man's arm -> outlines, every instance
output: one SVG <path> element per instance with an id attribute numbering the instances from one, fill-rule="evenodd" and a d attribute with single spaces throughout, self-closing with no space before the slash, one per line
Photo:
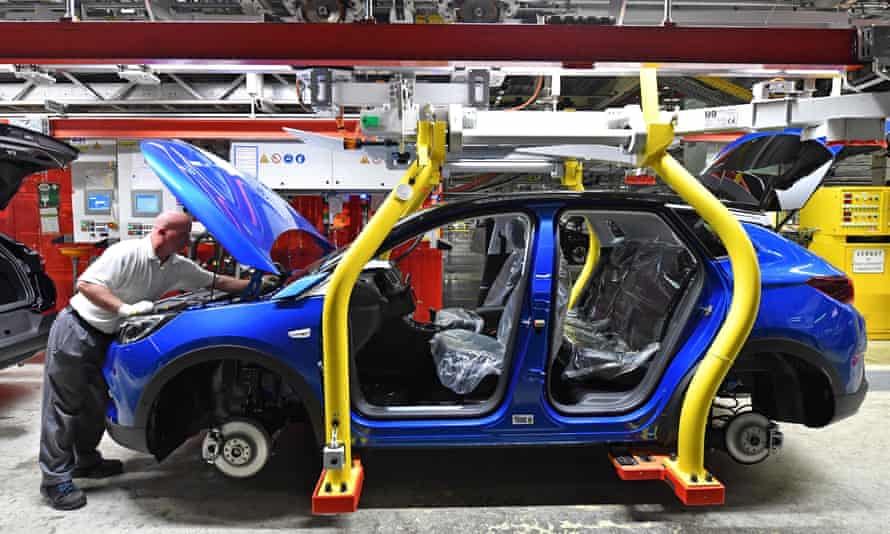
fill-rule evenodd
<path id="1" fill-rule="evenodd" d="M 239 279 L 224 275 L 218 275 L 213 286 L 216 289 L 229 293 L 240 293 L 248 286 L 250 279 Z"/>
<path id="2" fill-rule="evenodd" d="M 78 291 L 93 304 L 105 310 L 116 314 L 121 317 L 150 313 L 155 305 L 150 301 L 145 300 L 132 304 L 125 303 L 117 297 L 106 287 L 100 284 L 83 281 L 78 281 L 77 286 Z"/>
<path id="3" fill-rule="evenodd" d="M 77 286 L 77 290 L 87 298 L 93 304 L 105 310 L 113 313 L 117 313 L 123 303 L 120 299 L 113 294 L 107 287 L 99 284 L 82 281 L 78 281 Z"/>

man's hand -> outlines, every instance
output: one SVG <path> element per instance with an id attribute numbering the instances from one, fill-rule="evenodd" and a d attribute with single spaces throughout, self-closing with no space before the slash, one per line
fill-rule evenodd
<path id="1" fill-rule="evenodd" d="M 118 316 L 124 318 L 130 317 L 136 315 L 140 315 L 147 314 L 153 311 L 154 307 L 154 303 L 148 300 L 144 300 L 131 305 L 125 303 L 120 306 L 117 311 Z"/>

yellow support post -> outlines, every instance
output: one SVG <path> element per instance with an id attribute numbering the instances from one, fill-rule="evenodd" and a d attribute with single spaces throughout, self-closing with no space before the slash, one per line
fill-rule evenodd
<path id="1" fill-rule="evenodd" d="M 573 285 L 570 295 L 567 310 L 573 309 L 592 275 L 595 266 L 599 258 L 600 244 L 597 236 L 591 223 L 585 217 L 585 221 L 589 237 L 588 250 L 584 265 L 581 272 Z M 573 191 L 584 192 L 583 177 L 583 168 L 581 162 L 574 160 L 569 160 L 565 162 L 565 171 L 562 184 Z"/>
<path id="2" fill-rule="evenodd" d="M 668 460 L 665 465 L 665 475 L 672 483 L 675 492 L 686 504 L 718 504 L 723 502 L 723 486 L 704 469 L 704 440 L 711 405 L 718 389 L 752 329 L 759 307 L 761 287 L 759 265 L 751 241 L 741 225 L 727 208 L 666 151 L 674 137 L 673 124 L 659 120 L 657 79 L 655 69 L 645 67 L 641 72 L 642 109 L 647 129 L 647 144 L 645 153 L 640 159 L 640 166 L 652 167 L 711 227 L 726 247 L 733 273 L 733 290 L 729 311 L 722 326 L 696 371 L 685 397 L 681 412 L 676 460 Z"/>
<path id="3" fill-rule="evenodd" d="M 328 286 L 323 308 L 322 325 L 325 428 L 325 443 L 334 447 L 343 446 L 343 461 L 339 467 L 328 465 L 322 472 L 312 498 L 312 513 L 334 513 L 356 511 L 364 478 L 362 466 L 358 460 L 353 462 L 351 451 L 351 406 L 350 402 L 348 309 L 352 291 L 358 276 L 400 218 L 420 206 L 440 179 L 439 170 L 445 156 L 446 124 L 442 122 L 420 121 L 418 125 L 417 148 L 418 160 L 410 166 L 399 183 L 387 197 L 367 225 L 348 249 L 332 275 Z"/>

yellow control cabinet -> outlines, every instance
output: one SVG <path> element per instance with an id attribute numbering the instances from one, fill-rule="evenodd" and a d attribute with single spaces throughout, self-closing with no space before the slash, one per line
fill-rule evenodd
<path id="1" fill-rule="evenodd" d="M 813 240 L 808 248 L 847 274 L 853 282 L 855 289 L 855 306 L 864 316 L 869 339 L 890 339 L 890 271 L 887 264 L 890 247 L 890 187 L 867 186 L 855 187 L 840 186 L 819 188 L 800 213 L 800 230 L 813 232 Z"/>

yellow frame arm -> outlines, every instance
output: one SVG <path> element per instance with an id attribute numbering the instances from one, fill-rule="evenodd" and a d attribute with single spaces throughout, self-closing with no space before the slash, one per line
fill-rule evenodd
<path id="1" fill-rule="evenodd" d="M 727 208 L 666 151 L 674 137 L 673 125 L 659 120 L 657 79 L 655 68 L 643 68 L 641 72 L 642 109 L 647 128 L 647 144 L 645 154 L 641 157 L 640 166 L 652 167 L 711 227 L 723 243 L 728 253 L 733 275 L 732 297 L 728 313 L 714 340 L 697 369 L 684 399 L 679 426 L 677 460 L 668 462 L 667 467 L 686 484 L 704 483 L 711 476 L 704 470 L 704 440 L 711 405 L 719 387 L 751 331 L 759 308 L 761 288 L 759 264 L 751 241 L 740 223 Z"/>
<path id="2" fill-rule="evenodd" d="M 329 488 L 328 493 L 351 494 L 355 489 L 356 478 L 353 473 L 349 368 L 349 344 L 348 311 L 351 294 L 356 281 L 367 262 L 371 259 L 398 220 L 421 206 L 440 179 L 440 168 L 445 156 L 446 122 L 419 121 L 418 126 L 417 151 L 419 157 L 408 169 L 399 183 L 383 202 L 367 225 L 348 249 L 332 275 L 328 286 L 323 308 L 322 327 L 325 430 L 325 443 L 343 444 L 345 451 L 344 461 L 339 469 L 325 469 L 320 487 Z"/>
<path id="3" fill-rule="evenodd" d="M 588 250 L 584 265 L 571 290 L 567 310 L 573 309 L 592 275 L 599 258 L 600 252 L 600 244 L 597 236 L 591 223 L 585 217 L 585 221 L 589 237 Z M 584 192 L 583 177 L 583 170 L 581 162 L 573 160 L 565 161 L 565 171 L 563 181 L 563 185 L 574 191 L 580 192 Z"/>

